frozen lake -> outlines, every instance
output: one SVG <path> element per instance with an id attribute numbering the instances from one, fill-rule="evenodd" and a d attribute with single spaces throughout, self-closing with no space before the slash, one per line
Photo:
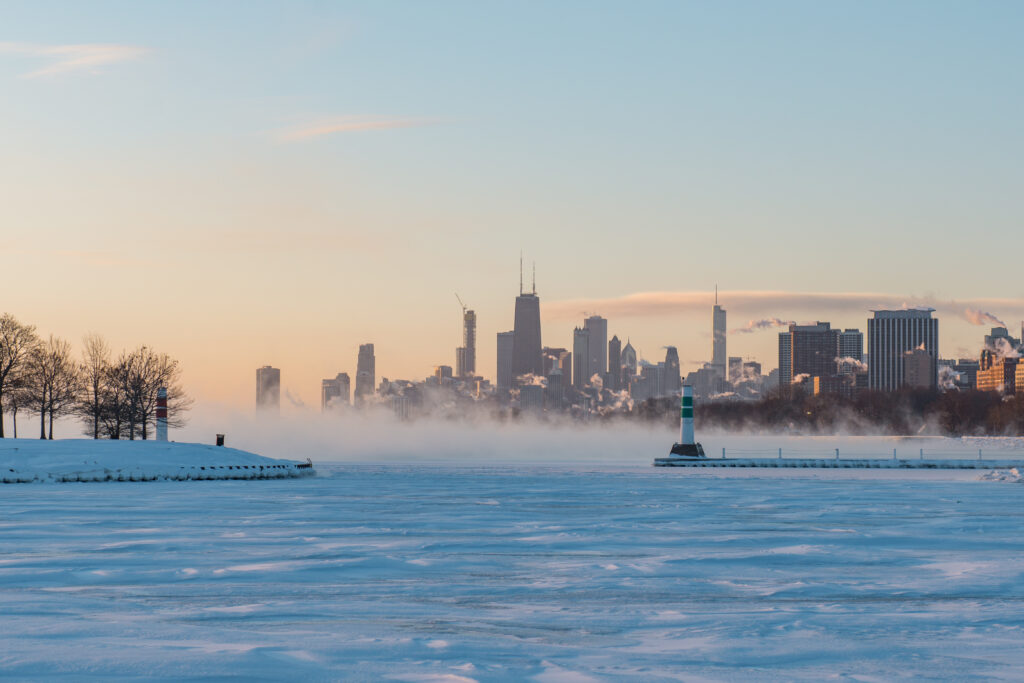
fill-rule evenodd
<path id="1" fill-rule="evenodd" d="M 576 465 L 496 467 L 338 464 L 318 467 L 320 477 L 307 480 L 8 485 L 0 489 L 0 676 L 84 679 L 239 676 L 251 679 L 521 680 L 576 681 L 613 678 L 718 680 L 952 678 L 1018 678 L 1024 667 L 1024 485 L 976 480 L 978 472 L 792 471 L 699 471 Z"/>

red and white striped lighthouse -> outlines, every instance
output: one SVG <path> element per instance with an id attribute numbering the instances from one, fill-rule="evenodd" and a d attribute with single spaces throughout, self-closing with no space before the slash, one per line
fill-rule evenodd
<path id="1" fill-rule="evenodd" d="M 157 392 L 156 411 L 156 441 L 168 441 L 168 428 L 167 389 L 164 387 L 160 387 Z"/>

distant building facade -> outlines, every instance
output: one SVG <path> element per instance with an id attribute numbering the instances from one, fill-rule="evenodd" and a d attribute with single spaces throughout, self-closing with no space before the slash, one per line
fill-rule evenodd
<path id="1" fill-rule="evenodd" d="M 587 378 L 588 384 L 590 379 L 594 374 L 598 374 L 605 380 L 608 366 L 608 338 L 607 333 L 608 321 L 599 315 L 594 315 L 587 318 L 584 322 L 584 327 L 589 333 L 588 362 L 590 374 Z"/>
<path id="2" fill-rule="evenodd" d="M 980 356 L 979 368 L 976 373 L 977 390 L 999 392 L 1005 395 L 1015 395 L 1017 385 L 1024 386 L 1024 366 L 1017 357 L 1000 357 L 989 349 L 985 349 Z"/>
<path id="3" fill-rule="evenodd" d="M 828 322 L 818 322 L 813 325 L 790 325 L 788 331 L 779 335 L 779 348 L 780 386 L 784 387 L 792 384 L 796 378 L 805 378 L 810 381 L 814 377 L 832 377 L 837 375 L 836 356 L 839 346 L 839 330 L 833 330 Z"/>
<path id="4" fill-rule="evenodd" d="M 357 406 L 365 403 L 368 397 L 373 395 L 376 380 L 375 369 L 375 356 L 374 343 L 360 345 L 358 353 L 355 393 L 354 399 Z"/>
<path id="5" fill-rule="evenodd" d="M 258 409 L 280 411 L 280 369 L 267 365 L 257 369 L 256 374 L 256 405 Z"/>
<path id="6" fill-rule="evenodd" d="M 513 371 L 514 331 L 497 332 L 497 356 L 496 381 L 498 390 L 507 390 L 512 387 Z"/>
<path id="7" fill-rule="evenodd" d="M 937 386 L 937 360 L 939 356 L 938 339 L 938 320 L 932 317 L 933 309 L 907 309 L 903 310 L 876 310 L 868 321 L 868 352 L 870 359 L 868 370 L 868 385 L 871 390 L 894 391 L 904 386 L 905 379 L 904 364 L 907 352 L 921 347 L 932 359 L 933 376 L 928 386 Z"/>
<path id="8" fill-rule="evenodd" d="M 903 366 L 903 386 L 910 388 L 927 388 L 934 387 L 937 375 L 935 365 L 936 361 L 922 346 L 904 353 Z"/>
<path id="9" fill-rule="evenodd" d="M 617 336 L 613 336 L 608 343 L 608 388 L 614 391 L 620 391 L 622 387 L 622 378 L 621 359 L 622 351 L 621 342 Z"/>
<path id="10" fill-rule="evenodd" d="M 857 329 L 845 329 L 839 333 L 838 342 L 839 346 L 838 351 L 838 357 L 842 359 L 849 358 L 858 361 L 863 361 L 864 337 L 863 333 Z"/>
<path id="11" fill-rule="evenodd" d="M 545 390 L 544 386 L 537 384 L 528 384 L 520 387 L 519 392 L 520 410 L 532 414 L 539 414 L 543 412 L 544 408 L 544 394 Z"/>
<path id="12" fill-rule="evenodd" d="M 544 362 L 544 371 L 547 381 L 546 401 L 548 406 L 557 409 L 562 408 L 565 404 L 571 382 L 572 353 L 563 348 L 544 347 L 542 351 Z"/>
<path id="13" fill-rule="evenodd" d="M 792 334 L 788 331 L 784 332 L 780 332 L 778 336 L 778 386 L 783 389 L 790 384 L 793 376 L 792 367 Z"/>
<path id="14" fill-rule="evenodd" d="M 592 374 L 590 348 L 590 342 L 591 330 L 577 327 L 573 333 L 573 368 L 572 383 L 577 389 L 581 389 L 587 385 Z"/>
<path id="15" fill-rule="evenodd" d="M 541 328 L 539 304 L 539 298 L 535 291 L 527 294 L 521 294 L 516 298 L 513 343 L 513 357 L 512 373 L 515 377 L 527 374 L 542 375 L 543 369 L 541 354 Z"/>
<path id="16" fill-rule="evenodd" d="M 350 378 L 347 373 L 338 373 L 334 379 L 326 379 L 322 380 L 321 391 L 321 406 L 322 412 L 340 407 L 349 405 L 351 389 Z"/>
<path id="17" fill-rule="evenodd" d="M 629 388 L 631 379 L 637 374 L 638 364 L 638 355 L 628 339 L 627 344 L 622 350 L 620 358 L 620 373 L 621 377 L 620 386 L 624 389 Z"/>
<path id="18" fill-rule="evenodd" d="M 463 316 L 463 346 L 456 348 L 456 373 L 458 377 L 465 378 L 476 376 L 476 315 L 474 310 L 465 310 Z"/>
<path id="19" fill-rule="evenodd" d="M 662 391 L 666 395 L 676 395 L 681 393 L 682 382 L 679 355 L 676 346 L 668 346 L 666 349 L 666 357 L 664 363 L 664 375 Z"/>
<path id="20" fill-rule="evenodd" d="M 713 310 L 713 350 L 711 366 L 714 371 L 718 372 L 720 377 L 724 380 L 727 376 L 727 348 L 726 344 L 727 340 L 727 314 L 725 309 L 718 305 L 717 300 L 717 290 L 716 292 L 716 300 Z"/>

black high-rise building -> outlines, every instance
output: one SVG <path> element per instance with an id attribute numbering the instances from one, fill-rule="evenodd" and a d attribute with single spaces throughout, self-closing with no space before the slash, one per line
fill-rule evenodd
<path id="1" fill-rule="evenodd" d="M 617 336 L 613 336 L 608 343 L 608 387 L 614 391 L 618 391 L 622 389 L 621 366 L 621 353 L 622 351 L 621 342 Z"/>
<path id="2" fill-rule="evenodd" d="M 680 368 L 680 362 L 677 348 L 673 346 L 668 346 L 666 350 L 664 388 L 664 393 L 668 395 L 680 394 L 682 386 Z"/>
<path id="3" fill-rule="evenodd" d="M 474 310 L 469 310 L 464 312 L 463 321 L 463 347 L 464 351 L 463 358 L 464 364 L 459 376 L 471 377 L 476 375 L 476 315 Z"/>
<path id="4" fill-rule="evenodd" d="M 534 291 L 530 293 L 521 294 L 516 298 L 513 342 L 512 375 L 517 376 L 528 374 L 542 375 L 543 371 L 539 298 Z"/>
<path id="5" fill-rule="evenodd" d="M 358 356 L 355 393 L 355 401 L 356 405 L 362 404 L 365 400 L 365 396 L 371 396 L 375 390 L 375 362 L 374 345 L 372 343 L 360 345 Z"/>
<path id="6" fill-rule="evenodd" d="M 259 409 L 278 411 L 280 410 L 280 369 L 272 367 L 268 365 L 257 369 L 256 378 L 257 385 L 256 392 L 256 404 Z"/>

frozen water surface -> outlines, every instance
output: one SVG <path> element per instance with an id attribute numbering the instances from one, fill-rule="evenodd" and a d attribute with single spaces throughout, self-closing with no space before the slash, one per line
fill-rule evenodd
<path id="1" fill-rule="evenodd" d="M 176 678 L 466 680 L 758 680 L 1019 678 L 1024 670 L 1024 541 L 1021 534 L 1023 486 L 957 472 L 703 471 L 573 466 L 471 467 L 349 464 L 318 466 L 319 477 L 302 480 L 9 485 L 0 489 L 0 676 L 47 679 Z"/>

